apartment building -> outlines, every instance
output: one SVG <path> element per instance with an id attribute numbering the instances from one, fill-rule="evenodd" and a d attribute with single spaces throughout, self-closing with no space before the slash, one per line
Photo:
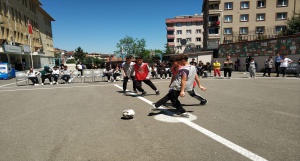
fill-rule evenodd
<path id="1" fill-rule="evenodd" d="M 208 48 L 215 48 L 219 47 L 215 44 L 224 43 L 229 43 L 241 41 L 247 41 L 254 40 L 262 36 L 267 37 L 271 37 L 277 34 L 284 28 L 286 24 L 286 20 L 292 16 L 296 12 L 300 12 L 300 0 L 208 0 L 207 6 L 208 12 L 208 41 Z M 205 12 L 205 9 L 202 11 Z"/>
<path id="2" fill-rule="evenodd" d="M 196 52 L 201 50 L 203 46 L 203 17 L 204 16 L 195 14 L 196 15 L 181 16 L 177 16 L 173 18 L 166 19 L 167 33 L 167 43 L 169 47 L 174 49 L 177 53 L 196 53 Z"/>
<path id="3" fill-rule="evenodd" d="M 41 7 L 42 4 L 37 0 L 0 0 L 0 38 L 2 43 L 0 47 L 0 61 L 12 63 L 13 68 L 15 63 L 21 63 L 26 64 L 26 69 L 28 69 L 31 65 L 33 61 L 33 67 L 37 68 L 41 67 L 41 58 L 45 57 L 49 57 L 49 62 L 52 61 L 50 57 L 54 57 L 54 50 L 52 36 L 52 31 L 51 22 L 55 20 L 44 10 Z M 32 34 L 29 34 L 29 23 L 32 28 Z"/>

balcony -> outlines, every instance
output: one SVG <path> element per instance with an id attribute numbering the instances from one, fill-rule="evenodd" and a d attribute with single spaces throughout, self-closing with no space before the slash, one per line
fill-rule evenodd
<path id="1" fill-rule="evenodd" d="M 175 27 L 167 27 L 167 31 L 174 31 L 175 29 Z"/>
<path id="2" fill-rule="evenodd" d="M 174 39 L 175 37 L 174 33 L 173 35 L 169 34 L 167 36 L 168 39 Z"/>
<path id="3" fill-rule="evenodd" d="M 208 24 L 208 26 L 219 26 L 220 25 L 220 21 L 209 21 Z"/>
<path id="4" fill-rule="evenodd" d="M 173 42 L 168 42 L 168 46 L 173 46 L 174 48 L 175 44 L 174 42 Z"/>

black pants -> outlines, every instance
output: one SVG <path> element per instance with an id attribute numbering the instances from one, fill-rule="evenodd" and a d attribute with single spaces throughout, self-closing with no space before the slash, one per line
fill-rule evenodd
<path id="1" fill-rule="evenodd" d="M 116 77 L 122 75 L 119 73 L 113 73 L 113 77 L 115 81 L 116 79 Z"/>
<path id="2" fill-rule="evenodd" d="M 224 68 L 224 77 L 227 77 L 227 73 L 228 73 L 228 77 L 231 77 L 232 69 L 230 68 Z M 247 69 L 247 71 L 248 71 L 248 70 Z"/>
<path id="3" fill-rule="evenodd" d="M 133 82 L 133 89 L 135 92 L 136 88 L 136 81 L 134 80 L 135 78 L 135 76 L 131 76 L 130 78 L 127 76 L 125 78 L 124 76 L 123 85 L 123 91 L 126 91 L 127 87 L 127 83 L 129 79 L 131 78 Z"/>
<path id="4" fill-rule="evenodd" d="M 202 96 L 196 93 L 194 88 L 193 87 L 192 91 L 187 91 L 191 97 L 195 98 L 200 101 L 206 100 L 202 97 Z"/>
<path id="5" fill-rule="evenodd" d="M 180 91 L 170 90 L 167 95 L 166 95 L 158 101 L 155 103 L 155 107 L 159 107 L 164 104 L 169 100 L 171 101 L 173 105 L 177 110 L 178 112 L 183 113 L 187 111 L 182 107 L 182 106 L 178 98 L 180 94 Z"/>
<path id="6" fill-rule="evenodd" d="M 249 72 L 249 64 L 247 62 L 246 67 L 246 71 Z"/>
<path id="7" fill-rule="evenodd" d="M 42 80 L 42 83 L 46 82 L 45 81 L 45 79 L 49 79 L 50 82 L 52 82 L 52 77 L 51 79 L 52 75 L 48 74 L 50 75 L 43 75 L 41 76 Z"/>
<path id="8" fill-rule="evenodd" d="M 64 75 L 60 78 L 62 79 L 66 82 L 68 82 L 69 78 L 70 80 L 70 75 Z"/>
<path id="9" fill-rule="evenodd" d="M 278 77 L 280 73 L 280 64 L 282 63 L 278 62 L 275 62 L 275 68 L 277 76 L 276 74 L 277 78 Z"/>
<path id="10" fill-rule="evenodd" d="M 164 75 L 166 79 L 167 77 L 167 73 L 160 73 L 160 78 L 164 77 L 162 76 Z"/>
<path id="11" fill-rule="evenodd" d="M 283 78 L 286 74 L 286 71 L 287 67 L 282 67 L 280 68 L 281 70 L 282 75 L 283 73 Z"/>
<path id="12" fill-rule="evenodd" d="M 53 77 L 55 82 L 57 82 L 59 77 L 59 74 L 53 74 L 52 77 Z"/>
<path id="13" fill-rule="evenodd" d="M 138 81 L 140 80 L 135 80 L 136 88 L 139 90 L 137 91 L 144 92 L 144 88 L 143 90 L 142 85 L 141 83 L 143 82 L 149 86 L 154 90 L 156 91 L 157 90 L 156 86 L 152 83 L 150 79 L 145 79 L 147 80 Z"/>
<path id="14" fill-rule="evenodd" d="M 81 69 L 77 69 L 80 73 L 81 74 L 77 76 L 82 76 L 83 74 L 83 70 Z"/>
<path id="15" fill-rule="evenodd" d="M 29 81 L 30 79 L 32 83 L 35 84 L 39 84 L 38 78 L 36 77 L 28 77 Z"/>
<path id="16" fill-rule="evenodd" d="M 265 74 L 268 73 L 268 75 L 270 78 L 271 68 L 265 68 L 263 76 L 267 75 Z"/>

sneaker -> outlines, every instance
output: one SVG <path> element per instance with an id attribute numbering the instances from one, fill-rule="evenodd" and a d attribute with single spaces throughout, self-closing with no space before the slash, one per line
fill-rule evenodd
<path id="1" fill-rule="evenodd" d="M 160 79 L 162 79 L 161 77 Z"/>
<path id="2" fill-rule="evenodd" d="M 115 82 L 116 82 L 116 80 L 112 81 Z"/>
<path id="3" fill-rule="evenodd" d="M 173 115 L 173 116 L 178 117 L 187 117 L 188 118 L 189 117 L 188 113 L 184 112 L 185 113 L 178 113 Z"/>
<path id="4" fill-rule="evenodd" d="M 68 80 L 69 83 L 72 82 L 72 78 Z"/>
<path id="5" fill-rule="evenodd" d="M 138 91 L 136 90 L 134 90 L 133 93 L 138 93 Z"/>
<path id="6" fill-rule="evenodd" d="M 107 81 L 110 82 L 110 80 Z"/>
<path id="7" fill-rule="evenodd" d="M 39 86 L 39 84 L 34 84 L 34 86 Z"/>
<path id="8" fill-rule="evenodd" d="M 45 85 L 43 84 L 45 83 L 41 83 L 41 86 Z"/>
<path id="9" fill-rule="evenodd" d="M 159 109 L 155 106 L 155 103 L 152 103 L 151 106 L 153 106 L 149 109 L 152 111 Z"/>
<path id="10" fill-rule="evenodd" d="M 51 83 L 50 81 L 50 85 L 53 85 L 52 81 Z"/>
<path id="11" fill-rule="evenodd" d="M 145 91 L 144 92 L 143 91 L 141 95 L 142 97 L 146 95 L 148 93 Z"/>
<path id="12" fill-rule="evenodd" d="M 156 92 L 156 95 L 160 95 L 160 91 L 158 90 L 154 91 Z"/>
<path id="13" fill-rule="evenodd" d="M 202 100 L 199 105 L 205 106 L 204 105 L 208 102 L 205 98 L 205 100 Z"/>

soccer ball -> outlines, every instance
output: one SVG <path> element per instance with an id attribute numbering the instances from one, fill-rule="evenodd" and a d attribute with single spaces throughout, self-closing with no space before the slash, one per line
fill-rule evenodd
<path id="1" fill-rule="evenodd" d="M 122 114 L 123 116 L 123 118 L 128 119 L 132 119 L 134 117 L 135 113 L 133 109 L 126 109 L 128 110 L 124 110 Z"/>

